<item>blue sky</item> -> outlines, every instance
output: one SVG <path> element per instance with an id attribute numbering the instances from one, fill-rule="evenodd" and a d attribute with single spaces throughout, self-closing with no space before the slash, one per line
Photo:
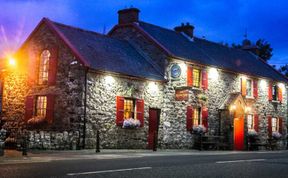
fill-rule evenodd
<path id="1" fill-rule="evenodd" d="M 287 35 L 288 29 L 288 1 L 282 0 L 269 1 L 265 0 L 185 0 L 121 0 L 123 1 L 115 0 L 0 0 L 0 56 L 4 57 L 6 53 L 15 51 L 27 37 L 43 16 L 55 21 L 103 33 L 104 25 L 106 28 L 106 32 L 114 26 L 117 22 L 117 11 L 126 7 L 136 7 L 141 10 L 140 15 L 141 20 L 171 29 L 183 22 L 189 22 L 195 26 L 195 34 L 200 37 L 204 36 L 209 40 L 217 42 L 234 43 L 241 43 L 246 28 L 248 32 L 248 38 L 254 41 L 262 37 L 270 43 L 274 49 L 274 53 L 273 57 L 270 61 L 271 64 L 276 64 L 280 65 L 288 63 L 288 39 Z"/>

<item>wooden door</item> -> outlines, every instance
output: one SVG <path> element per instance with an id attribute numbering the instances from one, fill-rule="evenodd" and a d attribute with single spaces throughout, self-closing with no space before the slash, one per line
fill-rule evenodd
<path id="1" fill-rule="evenodd" d="M 150 107 L 149 112 L 149 122 L 148 139 L 148 149 L 151 149 L 156 148 L 157 141 L 158 137 L 158 128 L 159 124 L 160 110 L 158 109 L 151 109 Z"/>
<path id="2" fill-rule="evenodd" d="M 241 118 L 234 118 L 234 150 L 243 150 L 244 148 L 244 119 L 243 117 Z"/>

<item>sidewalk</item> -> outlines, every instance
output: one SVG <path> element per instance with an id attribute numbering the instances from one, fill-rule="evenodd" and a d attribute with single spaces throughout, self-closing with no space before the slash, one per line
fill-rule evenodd
<path id="1" fill-rule="evenodd" d="M 239 154 L 250 154 L 273 153 L 280 153 L 287 152 L 287 150 L 275 151 L 256 151 L 252 152 L 244 151 L 209 151 L 187 150 L 159 150 L 155 152 L 151 150 L 142 150 L 112 149 L 102 149 L 100 153 L 95 153 L 95 149 L 91 149 L 89 150 L 65 150 L 61 151 L 55 150 L 30 150 L 27 156 L 22 156 L 22 152 L 14 150 L 5 150 L 5 153 L 3 157 L 0 157 L 0 164 L 10 164 L 31 163 L 35 163 L 56 161 L 63 160 L 69 160 L 92 159 L 108 159 L 135 158 L 157 156 L 193 156 L 191 155 L 198 156 L 216 155 Z"/>

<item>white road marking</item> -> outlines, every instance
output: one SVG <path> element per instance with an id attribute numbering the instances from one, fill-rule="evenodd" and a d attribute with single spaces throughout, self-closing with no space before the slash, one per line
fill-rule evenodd
<path id="1" fill-rule="evenodd" d="M 248 160 L 240 160 L 226 161 L 217 161 L 216 163 L 220 164 L 229 163 L 234 163 L 249 162 L 259 162 L 267 160 L 265 159 L 252 159 Z"/>
<path id="2" fill-rule="evenodd" d="M 140 167 L 138 168 L 133 168 L 121 169 L 111 170 L 95 171 L 88 172 L 74 173 L 69 173 L 66 175 L 70 176 L 81 175 L 96 174 L 108 173 L 117 172 L 130 171 L 137 170 L 141 170 L 152 169 L 152 167 Z"/>

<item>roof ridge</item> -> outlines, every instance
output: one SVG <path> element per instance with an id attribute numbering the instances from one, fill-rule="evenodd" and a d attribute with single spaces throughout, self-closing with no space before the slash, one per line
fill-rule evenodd
<path id="1" fill-rule="evenodd" d="M 73 29 L 78 30 L 84 32 L 91 33 L 101 36 L 108 36 L 104 34 L 103 34 L 90 30 L 85 29 L 78 27 L 77 27 L 70 25 L 64 24 L 59 22 L 53 21 L 47 18 L 44 19 L 47 19 L 54 24 L 62 26 Z"/>
<path id="2" fill-rule="evenodd" d="M 235 48 L 230 47 L 228 46 L 222 45 L 217 42 L 210 40 L 205 39 L 195 36 L 192 37 L 195 38 L 197 40 L 199 40 L 214 44 L 225 48 L 238 50 L 243 51 L 243 50 Z M 160 28 L 167 31 L 173 32 L 175 33 L 180 34 L 180 33 L 168 28 L 162 27 L 158 25 L 153 24 L 142 21 L 139 22 L 142 23 L 150 25 L 155 27 Z"/>

